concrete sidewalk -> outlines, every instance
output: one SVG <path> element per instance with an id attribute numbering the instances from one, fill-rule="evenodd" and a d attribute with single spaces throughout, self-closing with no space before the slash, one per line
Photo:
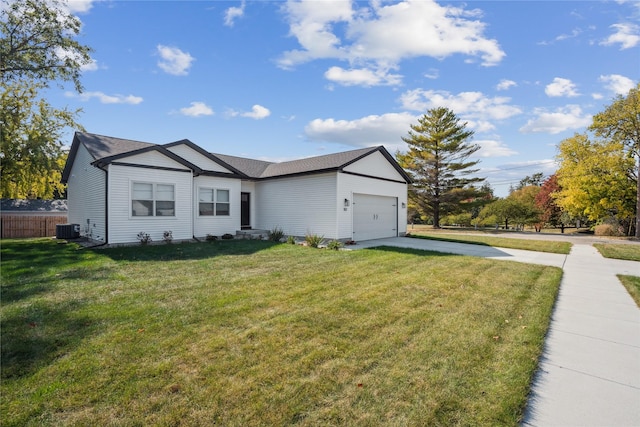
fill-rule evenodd
<path id="1" fill-rule="evenodd" d="M 591 244 L 574 244 L 569 256 L 473 245 L 406 238 L 389 238 L 358 243 L 354 249 L 382 246 L 401 247 L 562 267 L 564 273 L 539 366 L 534 379 L 522 426 L 640 426 L 640 310 L 617 278 L 616 274 L 640 276 L 640 262 L 604 259 Z"/>

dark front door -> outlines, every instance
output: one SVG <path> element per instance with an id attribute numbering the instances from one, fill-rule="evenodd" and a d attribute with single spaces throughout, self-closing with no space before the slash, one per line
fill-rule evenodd
<path id="1" fill-rule="evenodd" d="M 250 193 L 242 192 L 241 195 L 241 229 L 251 229 L 250 212 Z"/>

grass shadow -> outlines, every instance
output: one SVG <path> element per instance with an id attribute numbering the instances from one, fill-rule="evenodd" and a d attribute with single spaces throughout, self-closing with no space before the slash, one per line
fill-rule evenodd
<path id="1" fill-rule="evenodd" d="M 1 361 L 2 367 L 0 377 L 3 379 L 18 378 L 31 375 L 39 369 L 70 352 L 81 343 L 93 327 L 90 318 L 77 313 L 84 304 L 76 300 L 55 303 L 39 300 L 22 309 L 13 309 L 3 315 L 1 323 L 2 335 Z"/>
<path id="2" fill-rule="evenodd" d="M 393 252 L 402 254 L 406 254 L 422 256 L 440 257 L 451 256 L 465 256 L 460 254 L 441 252 L 424 249 L 408 248 L 404 247 L 386 246 L 377 246 L 361 249 L 364 250 L 375 250 L 387 252 Z"/>
<path id="3" fill-rule="evenodd" d="M 219 240 L 208 242 L 190 242 L 166 244 L 144 245 L 115 247 L 99 249 L 93 249 L 98 253 L 117 261 L 163 261 L 186 260 L 204 259 L 227 255 L 248 255 L 268 249 L 274 246 L 283 244 L 277 242 L 261 240 L 253 240 L 236 239 L 232 240 Z"/>
<path id="4" fill-rule="evenodd" d="M 457 243 L 470 244 L 482 246 L 493 246 L 489 244 L 484 242 L 479 242 L 467 240 L 451 238 L 428 236 L 412 234 L 408 237 L 417 239 L 430 240 L 446 242 Z"/>

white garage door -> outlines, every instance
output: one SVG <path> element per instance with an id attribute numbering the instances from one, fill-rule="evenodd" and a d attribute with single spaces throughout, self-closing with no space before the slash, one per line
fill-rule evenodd
<path id="1" fill-rule="evenodd" d="M 360 241 L 397 236 L 397 198 L 364 194 L 354 194 L 353 201 L 353 221 L 354 241 Z"/>

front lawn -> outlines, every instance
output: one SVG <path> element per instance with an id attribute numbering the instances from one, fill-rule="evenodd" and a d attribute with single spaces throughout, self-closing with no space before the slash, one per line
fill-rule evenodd
<path id="1" fill-rule="evenodd" d="M 606 258 L 636 261 L 640 261 L 640 244 L 628 244 L 598 243 L 594 243 L 593 246 Z"/>
<path id="2" fill-rule="evenodd" d="M 506 237 L 498 237 L 476 234 L 467 234 L 451 232 L 427 231 L 421 230 L 411 231 L 412 237 L 441 241 L 460 243 L 474 244 L 512 249 L 517 249 L 569 255 L 572 244 L 568 242 L 526 239 L 521 239 Z"/>
<path id="3" fill-rule="evenodd" d="M 247 240 L 89 250 L 45 240 L 3 240 L 2 245 L 2 395 L 0 411 L 3 426 L 82 425 L 197 425 L 252 426 L 277 425 L 518 425 L 559 285 L 561 270 L 556 268 L 392 248 L 351 251 L 333 251 Z"/>
<path id="4" fill-rule="evenodd" d="M 640 306 L 640 277 L 636 276 L 618 275 L 619 280 L 620 280 L 627 290 L 639 308 Z"/>

